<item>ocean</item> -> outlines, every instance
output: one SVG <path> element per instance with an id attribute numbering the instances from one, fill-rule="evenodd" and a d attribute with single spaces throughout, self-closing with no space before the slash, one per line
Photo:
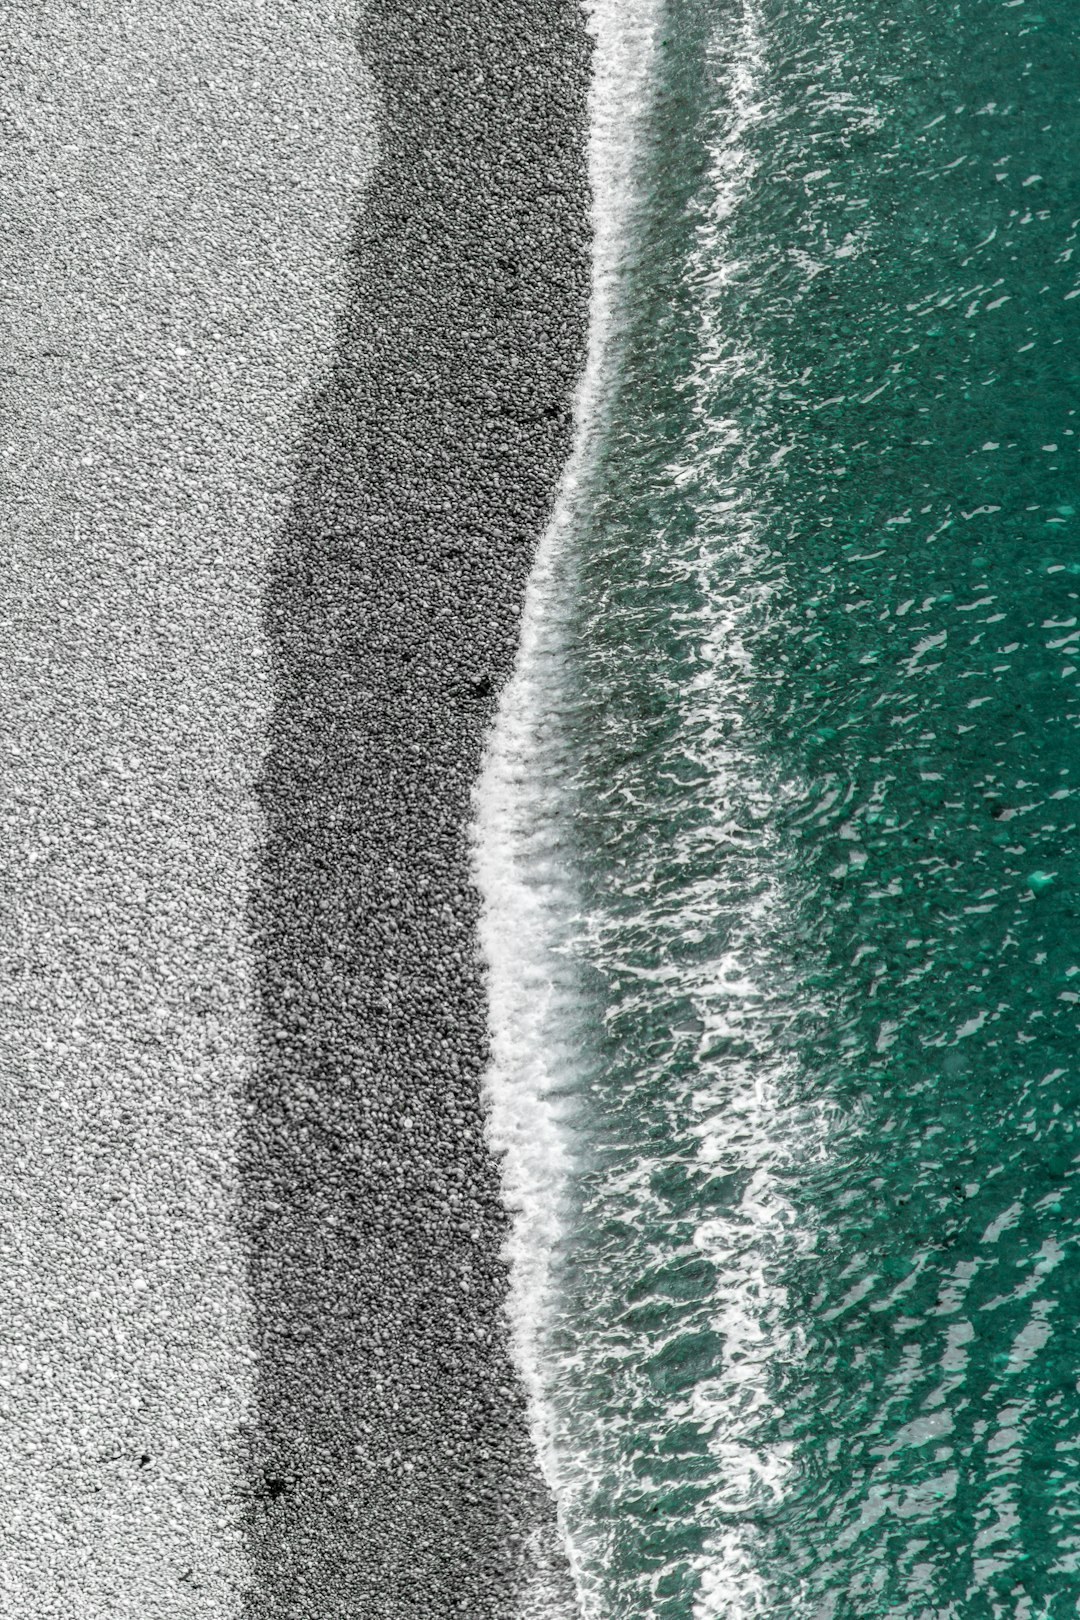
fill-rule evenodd
<path id="1" fill-rule="evenodd" d="M 1080 13 L 1064 0 L 593 0 L 593 340 L 577 403 L 577 443 L 530 585 L 515 676 L 504 694 L 476 799 L 476 872 L 483 893 L 494 1059 L 487 1085 L 490 1135 L 513 1216 L 511 1312 L 538 1448 L 556 1497 L 584 1620 L 969 1620 L 1054 1620 L 1080 1611 L 1080 1067 L 1080 839 L 1080 490 L 1077 417 L 1080 376 Z"/>

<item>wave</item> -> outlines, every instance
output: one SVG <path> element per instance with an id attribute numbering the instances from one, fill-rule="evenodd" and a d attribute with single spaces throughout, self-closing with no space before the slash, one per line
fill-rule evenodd
<path id="1" fill-rule="evenodd" d="M 513 1217 L 508 1257 L 511 1269 L 509 1307 L 513 1350 L 529 1396 L 533 1438 L 544 1474 L 557 1502 L 575 1582 L 581 1571 L 562 1516 L 562 1482 L 540 1363 L 539 1342 L 549 1297 L 551 1260 L 559 1237 L 569 1162 L 567 1095 L 574 1068 L 566 1012 L 574 991 L 560 942 L 572 901 L 555 808 L 561 764 L 556 740 L 568 603 L 573 598 L 571 537 L 584 503 L 617 367 L 619 292 L 632 254 L 638 159 L 662 8 L 659 0 L 593 0 L 585 6 L 594 48 L 588 159 L 591 191 L 592 271 L 588 348 L 574 403 L 574 442 L 526 591 L 516 669 L 502 696 L 474 796 L 473 873 L 483 899 L 479 941 L 487 969 L 492 1059 L 486 1082 L 489 1145 L 501 1159 L 504 1197 Z M 522 1613 L 553 1617 L 559 1612 L 552 1588 L 527 1595 Z"/>

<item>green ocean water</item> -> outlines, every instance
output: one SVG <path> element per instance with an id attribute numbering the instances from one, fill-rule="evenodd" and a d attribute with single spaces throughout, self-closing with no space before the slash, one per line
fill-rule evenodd
<path id="1" fill-rule="evenodd" d="M 557 742 L 563 764 L 551 802 L 575 896 L 562 947 L 579 989 L 571 1030 L 574 1173 L 542 1353 L 569 1530 L 588 1616 L 1057 1620 L 1080 1612 L 1080 811 L 1080 9 L 1064 0 L 670 1 L 664 15 L 632 261 L 620 294 L 617 379 L 572 541 Z"/>

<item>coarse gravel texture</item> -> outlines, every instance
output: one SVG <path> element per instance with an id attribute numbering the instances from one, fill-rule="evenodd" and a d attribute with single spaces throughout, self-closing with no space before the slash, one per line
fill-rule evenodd
<path id="1" fill-rule="evenodd" d="M 268 837 L 250 911 L 261 993 L 258 1067 L 249 1075 L 243 1169 L 258 1361 L 257 1410 L 252 1432 L 249 1620 L 511 1619 L 535 1584 L 535 1562 L 552 1562 L 552 1516 L 528 1438 L 523 1393 L 508 1356 L 498 1170 L 485 1148 L 479 1085 L 487 1054 L 485 1002 L 476 941 L 478 899 L 469 879 L 470 796 L 498 689 L 513 665 L 524 582 L 570 444 L 572 392 L 584 358 L 589 284 L 585 126 L 590 44 L 575 0 L 370 0 L 361 31 L 363 54 L 380 93 L 380 156 L 354 236 L 350 295 L 328 386 L 319 394 L 288 523 L 273 556 L 265 618 L 277 699 L 260 791 Z"/>
<path id="2" fill-rule="evenodd" d="M 254 790 L 274 696 L 260 613 L 269 556 L 286 521 L 309 402 L 349 290 L 344 254 L 374 150 L 373 99 L 349 9 L 330 0 L 93 0 L 8 0 L 0 43 L 4 176 L 0 184 L 0 536 L 0 1118 L 0 1615 L 21 1619 L 239 1615 L 246 1576 L 245 1426 L 252 1414 L 254 1331 L 238 1202 L 239 1119 L 260 1016 L 245 908 L 263 831 Z"/>

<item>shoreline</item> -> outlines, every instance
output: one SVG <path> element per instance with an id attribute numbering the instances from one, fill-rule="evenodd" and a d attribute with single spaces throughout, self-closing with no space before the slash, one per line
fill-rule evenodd
<path id="1" fill-rule="evenodd" d="M 474 869 L 483 897 L 481 939 L 487 970 L 493 1060 L 485 1079 L 489 1140 L 501 1157 L 504 1196 L 514 1215 L 508 1250 L 513 1354 L 529 1393 L 534 1446 L 564 1522 L 575 1595 L 570 1614 L 588 1606 L 589 1577 L 572 1533 L 575 1469 L 566 1469 L 570 1447 L 558 1438 L 542 1348 L 554 1304 L 553 1260 L 563 1240 L 567 1189 L 573 1175 L 575 1129 L 567 1092 L 580 1074 L 575 1005 L 581 982 L 568 964 L 566 923 L 584 904 L 576 888 L 577 861 L 565 844 L 572 811 L 559 788 L 569 760 L 560 720 L 569 700 L 566 678 L 578 589 L 573 582 L 580 535 L 588 526 L 593 477 L 605 438 L 605 402 L 616 396 L 620 362 L 617 342 L 623 282 L 636 253 L 641 146 L 652 98 L 654 61 L 661 8 L 656 0 L 588 0 L 593 55 L 589 94 L 588 156 L 591 233 L 588 348 L 574 400 L 574 439 L 529 578 L 513 679 L 504 690 L 475 796 Z M 532 1613 L 550 1620 L 564 1611 L 540 1589 Z M 522 783 L 537 783 L 537 792 L 524 793 Z"/>
<path id="2" fill-rule="evenodd" d="M 271 564 L 264 617 L 276 702 L 258 794 L 268 828 L 248 920 L 259 962 L 259 1060 L 248 1088 L 241 1178 L 258 1359 L 255 1421 L 247 1438 L 249 1617 L 469 1615 L 469 1620 L 510 1620 L 533 1582 L 539 1541 L 554 1541 L 554 1514 L 530 1440 L 523 1389 L 509 1355 L 504 1213 L 496 1164 L 485 1146 L 480 1086 L 490 1055 L 468 835 L 484 740 L 515 656 L 525 583 L 571 444 L 573 394 L 585 356 L 589 287 L 586 109 L 590 47 L 577 0 L 540 10 L 521 0 L 439 4 L 367 8 L 359 49 L 380 99 L 379 155 L 350 248 L 350 291 L 328 380 L 315 399 L 288 522 Z"/>

